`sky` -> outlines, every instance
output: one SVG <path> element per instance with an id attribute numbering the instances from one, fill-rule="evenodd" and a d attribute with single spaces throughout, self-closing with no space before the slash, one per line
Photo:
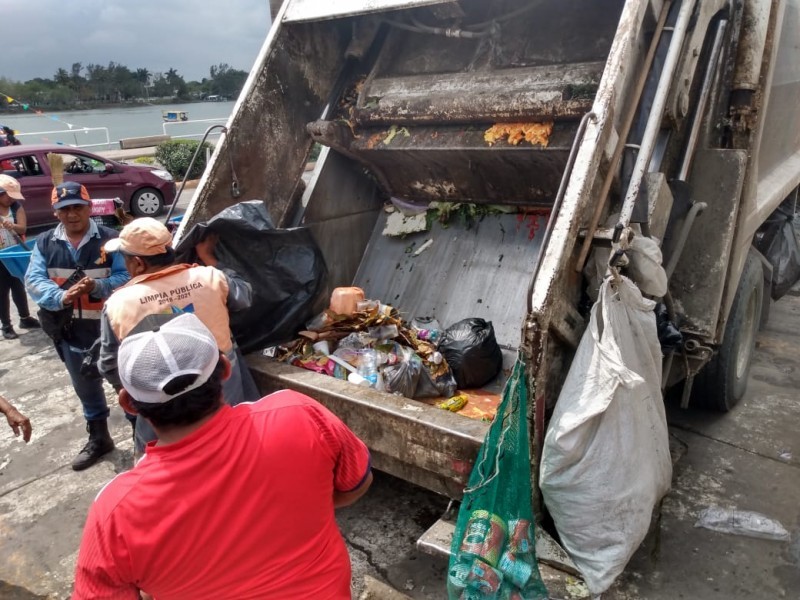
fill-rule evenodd
<path id="1" fill-rule="evenodd" d="M 0 53 L 0 77 L 22 82 L 36 77 L 51 78 L 59 67 L 70 70 L 73 63 L 108 65 L 111 60 L 133 69 L 146 68 L 153 73 L 175 68 L 187 81 L 207 78 L 211 64 L 227 63 L 233 68 L 250 71 L 270 25 L 269 0 L 0 0 L 0 25 L 2 29 L 3 47 Z"/>

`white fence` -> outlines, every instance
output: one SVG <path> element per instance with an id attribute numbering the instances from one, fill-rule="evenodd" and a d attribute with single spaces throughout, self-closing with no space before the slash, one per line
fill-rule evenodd
<path id="1" fill-rule="evenodd" d="M 19 133 L 15 134 L 16 138 L 34 137 L 38 138 L 36 142 L 63 144 L 81 148 L 90 148 L 104 146 L 108 148 L 111 144 L 108 127 L 77 127 L 70 129 L 39 132 Z M 80 143 L 79 138 L 79 134 L 88 135 L 95 132 L 102 132 L 105 138 L 105 142 L 93 143 Z M 72 138 L 72 141 L 63 141 L 63 139 L 50 139 L 46 136 L 57 136 L 67 139 Z"/>

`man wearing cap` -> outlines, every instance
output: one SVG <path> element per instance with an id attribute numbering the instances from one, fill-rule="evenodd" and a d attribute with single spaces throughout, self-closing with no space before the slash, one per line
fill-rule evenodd
<path id="1" fill-rule="evenodd" d="M 159 314 L 194 313 L 213 333 L 220 349 L 232 365 L 232 375 L 224 384 L 224 400 L 231 405 L 258 399 L 260 395 L 232 338 L 229 323 L 229 311 L 243 310 L 251 306 L 252 287 L 231 269 L 219 268 L 213 252 L 213 241 L 207 241 L 197 246 L 198 257 L 207 265 L 174 264 L 172 237 L 166 226 L 149 216 L 132 221 L 123 228 L 118 238 L 108 241 L 105 245 L 106 252 L 119 252 L 132 279 L 109 298 L 103 311 L 99 370 L 115 388 L 119 388 L 120 380 L 117 368 L 117 351 L 120 343 L 146 316 Z M 146 421 L 136 422 L 136 455 L 140 456 L 146 443 L 156 438 Z"/>
<path id="2" fill-rule="evenodd" d="M 231 372 L 227 359 L 218 351 L 216 338 L 193 314 L 181 314 L 165 324 L 127 336 L 119 347 L 120 405 L 150 422 L 158 433 L 158 442 L 148 446 L 145 457 L 131 470 L 115 477 L 98 495 L 88 513 L 77 562 L 73 600 L 100 598 L 138 599 L 140 591 L 155 598 L 280 599 L 350 600 L 351 569 L 347 550 L 334 518 L 334 509 L 351 504 L 365 493 L 372 481 L 369 453 L 365 445 L 334 415 L 311 398 L 286 389 L 253 403 L 226 406 L 221 395 L 222 380 Z"/>
<path id="3" fill-rule="evenodd" d="M 107 426 L 109 410 L 100 375 L 82 372 L 81 366 L 87 353 L 100 334 L 100 318 L 104 300 L 118 287 L 128 280 L 129 276 L 121 257 L 106 255 L 102 250 L 103 244 L 118 235 L 115 230 L 99 226 L 91 220 L 91 200 L 85 187 L 75 182 L 68 181 L 53 188 L 52 205 L 60 224 L 53 230 L 39 236 L 33 249 L 25 280 L 27 291 L 40 308 L 39 315 L 44 331 L 53 339 L 57 352 L 67 368 L 75 391 L 81 402 L 89 436 L 88 442 L 71 463 L 74 470 L 82 470 L 94 464 L 115 447 Z"/>
<path id="4" fill-rule="evenodd" d="M 19 201 L 24 201 L 19 181 L 5 174 L 0 174 L 0 249 L 18 245 L 25 234 L 27 226 L 26 213 Z M 14 339 L 19 338 L 11 322 L 9 295 L 14 302 L 20 317 L 19 326 L 26 329 L 40 327 L 37 319 L 31 316 L 24 286 L 21 280 L 10 273 L 4 264 L 0 261 L 0 321 L 2 325 L 2 334 L 5 339 Z"/>

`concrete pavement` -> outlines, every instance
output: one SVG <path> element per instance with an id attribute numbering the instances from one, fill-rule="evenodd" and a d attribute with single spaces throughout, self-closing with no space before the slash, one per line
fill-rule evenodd
<path id="1" fill-rule="evenodd" d="M 800 439 L 800 296 L 791 296 L 774 305 L 769 324 L 761 334 L 747 397 L 729 416 L 668 407 L 672 433 L 686 444 L 687 453 L 676 467 L 672 490 L 664 502 L 660 522 L 605 600 L 740 599 L 797 598 L 800 584 Z M 85 514 L 94 496 L 109 479 L 132 464 L 130 430 L 108 387 L 107 391 L 112 407 L 111 429 L 118 448 L 98 465 L 78 474 L 69 469 L 69 462 L 85 441 L 82 416 L 64 369 L 46 337 L 39 331 L 21 331 L 20 340 L 0 342 L 0 391 L 32 419 L 35 433 L 28 446 L 15 439 L 0 421 L 0 598 L 7 600 L 42 598 L 60 599 L 69 597 L 73 569 Z M 444 595 L 445 562 L 417 554 L 412 543 L 445 510 L 447 500 L 388 476 L 378 476 L 372 490 L 361 502 L 337 514 L 352 557 L 355 595 L 361 594 L 364 575 L 370 575 L 414 599 L 441 599 Z M 775 542 L 713 532 L 694 527 L 698 512 L 710 505 L 758 511 L 780 521 L 792 534 L 791 542 Z M 579 598 L 580 586 L 573 586 L 572 598 Z"/>

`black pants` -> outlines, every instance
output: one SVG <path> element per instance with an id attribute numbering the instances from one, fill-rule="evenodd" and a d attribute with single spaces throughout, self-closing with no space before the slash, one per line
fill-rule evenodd
<path id="1" fill-rule="evenodd" d="M 2 322 L 2 326 L 11 326 L 10 307 L 10 298 L 13 300 L 21 319 L 30 316 L 25 288 L 22 281 L 9 273 L 4 264 L 0 261 L 0 322 Z"/>

